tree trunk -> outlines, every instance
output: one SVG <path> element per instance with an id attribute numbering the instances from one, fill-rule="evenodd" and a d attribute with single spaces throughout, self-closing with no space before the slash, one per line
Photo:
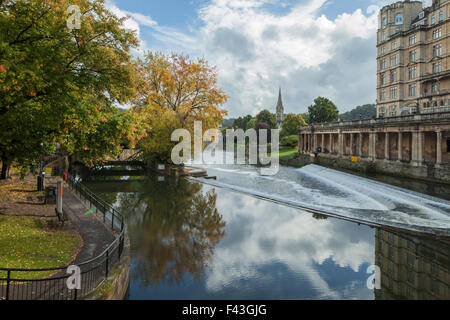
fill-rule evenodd
<path id="1" fill-rule="evenodd" d="M 0 176 L 0 180 L 3 180 L 8 178 L 9 177 L 9 173 L 10 165 L 7 161 L 6 159 L 2 159 L 2 167 Z"/>

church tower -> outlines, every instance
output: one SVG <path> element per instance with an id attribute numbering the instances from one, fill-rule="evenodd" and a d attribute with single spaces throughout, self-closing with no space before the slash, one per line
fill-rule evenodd
<path id="1" fill-rule="evenodd" d="M 277 104 L 276 108 L 276 112 L 277 120 L 278 127 L 281 127 L 282 124 L 284 119 L 284 109 L 282 101 L 281 92 L 281 87 L 279 90 L 279 95 Z"/>

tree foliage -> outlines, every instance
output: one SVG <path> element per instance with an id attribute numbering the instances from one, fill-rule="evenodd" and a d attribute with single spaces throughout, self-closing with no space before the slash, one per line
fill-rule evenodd
<path id="1" fill-rule="evenodd" d="M 265 109 L 258 113 L 258 114 L 256 117 L 256 123 L 264 123 L 268 125 L 269 125 L 270 128 L 273 129 L 277 128 L 277 120 L 276 115 L 270 112 L 269 110 Z"/>
<path id="2" fill-rule="evenodd" d="M 77 5 L 81 12 L 81 28 L 69 30 L 67 26 L 69 2 L 63 0 L 29 0 L 17 1 L 0 1 L 0 128 L 0 154 L 3 164 L 9 165 L 13 161 L 32 167 L 37 161 L 41 153 L 54 151 L 56 142 L 61 145 L 61 150 L 70 152 L 87 151 L 85 143 L 104 134 L 114 133 L 110 140 L 124 138 L 114 130 L 129 135 L 123 123 L 131 122 L 129 118 L 121 119 L 114 109 L 113 104 L 128 102 L 135 92 L 135 67 L 130 56 L 130 49 L 137 46 L 138 42 L 134 33 L 124 28 L 124 19 L 119 18 L 106 9 L 103 1 L 83 0 L 72 0 L 69 5 Z M 117 148 L 103 148 L 91 153 L 88 162 L 94 162 L 105 156 L 104 152 L 117 151 Z M 106 136 L 102 136 L 99 141 L 106 141 Z"/>
<path id="3" fill-rule="evenodd" d="M 252 119 L 252 116 L 250 115 L 246 115 L 248 116 L 240 117 L 238 118 L 234 121 L 233 126 L 235 129 L 239 129 L 239 128 L 245 131 L 247 127 L 248 122 Z"/>
<path id="4" fill-rule="evenodd" d="M 340 118 L 346 121 L 352 121 L 364 119 L 370 119 L 376 117 L 376 106 L 373 104 L 364 104 L 366 105 L 358 106 L 350 111 L 344 113 L 338 116 Z"/>
<path id="5" fill-rule="evenodd" d="M 339 113 L 337 108 L 332 101 L 323 97 L 319 97 L 314 100 L 314 105 L 309 106 L 308 110 L 309 116 L 309 124 L 318 123 L 330 122 L 338 120 Z"/>
<path id="6" fill-rule="evenodd" d="M 299 133 L 299 129 L 301 126 L 305 126 L 307 125 L 303 118 L 300 114 L 297 115 L 290 113 L 288 114 L 287 114 L 283 122 L 281 131 L 280 136 L 283 137 L 291 135 L 296 135 Z"/>
<path id="7" fill-rule="evenodd" d="M 194 121 L 202 121 L 204 131 L 210 128 L 218 128 L 227 112 L 220 108 L 227 100 L 227 95 L 217 86 L 217 77 L 215 68 L 210 67 L 205 59 L 200 59 L 193 61 L 186 57 L 174 54 L 170 56 L 160 53 L 148 53 L 144 60 L 139 62 L 140 70 L 144 83 L 136 100 L 134 110 L 143 116 L 147 125 L 147 137 L 143 139 L 138 146 L 147 155 L 149 162 L 160 161 L 169 161 L 171 150 L 176 143 L 170 142 L 170 135 L 176 128 L 184 128 L 189 130 L 192 134 Z"/>

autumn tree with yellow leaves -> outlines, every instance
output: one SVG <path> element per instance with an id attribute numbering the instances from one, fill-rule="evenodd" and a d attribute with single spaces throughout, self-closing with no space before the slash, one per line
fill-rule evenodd
<path id="1" fill-rule="evenodd" d="M 222 89 L 217 85 L 217 74 L 215 68 L 209 66 L 206 60 L 201 58 L 194 61 L 182 55 L 174 54 L 169 56 L 161 53 L 148 53 L 145 58 L 139 62 L 139 73 L 144 82 L 135 105 L 134 110 L 144 118 L 147 126 L 147 136 L 139 142 L 138 147 L 143 151 L 144 157 L 150 163 L 159 161 L 170 162 L 171 151 L 176 142 L 171 142 L 171 133 L 178 128 L 183 128 L 193 132 L 194 121 L 201 121 L 204 131 L 211 128 L 218 128 L 227 112 L 220 107 L 226 102 L 228 97 Z"/>

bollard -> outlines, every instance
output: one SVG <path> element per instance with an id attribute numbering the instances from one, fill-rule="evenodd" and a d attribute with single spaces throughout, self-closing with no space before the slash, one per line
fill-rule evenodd
<path id="1" fill-rule="evenodd" d="M 63 213 L 62 209 L 63 191 L 63 185 L 61 181 L 58 181 L 57 186 L 57 211 L 60 215 L 61 214 Z"/>

